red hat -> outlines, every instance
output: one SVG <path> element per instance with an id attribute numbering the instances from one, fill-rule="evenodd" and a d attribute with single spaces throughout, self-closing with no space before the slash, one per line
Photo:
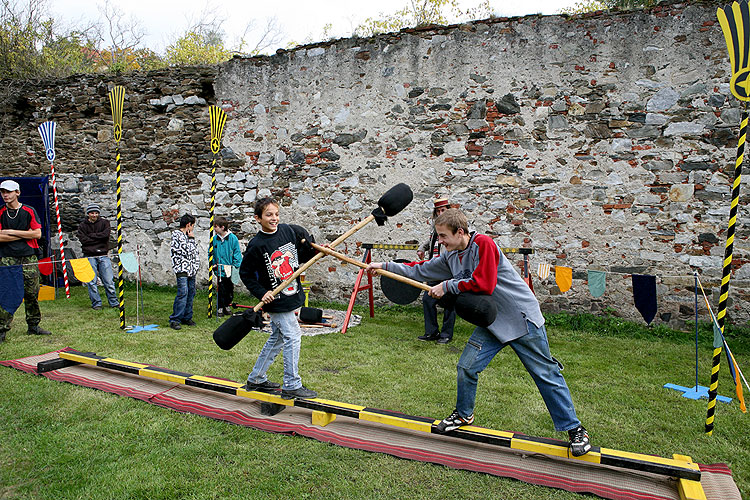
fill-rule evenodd
<path id="1" fill-rule="evenodd" d="M 449 202 L 447 198 L 441 198 L 434 200 L 434 208 L 436 209 L 442 207 L 449 207 Z"/>
<path id="2" fill-rule="evenodd" d="M 283 257 L 283 253 L 281 251 L 277 250 L 273 252 L 271 256 L 271 262 Z"/>

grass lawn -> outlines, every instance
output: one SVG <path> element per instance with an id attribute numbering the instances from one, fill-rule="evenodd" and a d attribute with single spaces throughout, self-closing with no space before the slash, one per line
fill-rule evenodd
<path id="1" fill-rule="evenodd" d="M 579 499 L 583 496 L 506 479 L 324 444 L 310 439 L 271 434 L 193 415 L 182 414 L 138 401 L 0 367 L 0 499 L 104 499 L 349 498 L 418 499 L 463 498 Z M 565 364 L 565 372 L 580 418 L 589 430 L 594 445 L 668 457 L 677 452 L 702 463 L 727 462 L 744 497 L 750 497 L 750 417 L 742 414 L 736 401 L 729 405 L 718 403 L 713 436 L 704 435 L 706 401 L 691 401 L 661 386 L 669 382 L 687 386 L 694 385 L 694 334 L 647 328 L 612 318 L 556 315 L 547 319 L 552 353 Z M 453 343 L 443 346 L 415 340 L 423 331 L 421 307 L 378 308 L 374 320 L 360 307 L 364 322 L 346 333 L 304 337 L 299 367 L 304 384 L 329 399 L 435 418 L 445 417 L 455 406 L 455 365 L 472 326 L 458 319 Z M 23 306 L 17 313 L 8 340 L 0 345 L 1 360 L 39 354 L 67 346 L 129 361 L 149 363 L 181 371 L 244 381 L 266 337 L 253 332 L 231 351 L 221 351 L 210 338 L 218 320 L 205 318 L 207 295 L 199 291 L 195 304 L 197 326 L 175 331 L 166 326 L 175 291 L 152 286 L 145 289 L 145 314 L 140 324 L 160 323 L 160 330 L 131 333 L 120 331 L 117 309 L 92 310 L 85 288 L 75 287 L 71 298 L 41 303 L 44 327 L 54 332 L 50 337 L 26 336 Z M 480 377 L 475 425 L 561 439 L 567 436 L 555 432 L 540 395 L 511 349 L 502 351 Z M 750 372 L 750 329 L 728 332 L 730 345 L 745 371 Z M 712 350 L 710 329 L 701 327 L 699 382 L 708 386 Z M 725 358 L 721 360 L 720 395 L 734 396 Z M 135 293 L 127 290 L 127 324 L 135 323 Z M 280 357 L 269 372 L 270 379 L 281 382 L 282 366 Z"/>

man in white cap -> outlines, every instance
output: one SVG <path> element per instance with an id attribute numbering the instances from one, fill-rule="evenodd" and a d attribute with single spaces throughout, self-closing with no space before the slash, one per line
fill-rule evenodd
<path id="1" fill-rule="evenodd" d="M 20 187 L 16 181 L 6 180 L 0 183 L 0 192 L 5 205 L 0 208 L 0 266 L 21 265 L 23 270 L 24 296 L 25 309 L 29 335 L 50 335 L 50 332 L 39 327 L 41 319 L 41 313 L 38 302 L 39 284 L 38 256 L 41 252 L 38 241 L 41 236 L 41 222 L 36 212 L 32 207 L 19 203 Z M 10 329 L 13 315 L 0 308 L 0 342 L 4 341 L 6 334 Z"/>
<path id="2" fill-rule="evenodd" d="M 102 281 L 110 307 L 119 307 L 113 277 L 113 268 L 112 263 L 108 255 L 111 227 L 108 220 L 100 216 L 101 209 L 97 203 L 90 203 L 86 208 L 86 218 L 79 224 L 77 235 L 82 246 L 83 253 L 88 259 L 95 273 L 94 279 L 87 284 L 93 310 L 101 310 L 102 302 L 97 285 L 97 278 Z"/>

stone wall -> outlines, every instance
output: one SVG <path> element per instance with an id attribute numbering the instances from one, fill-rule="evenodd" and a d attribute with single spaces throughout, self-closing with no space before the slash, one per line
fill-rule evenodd
<path id="1" fill-rule="evenodd" d="M 531 269 L 541 262 L 573 268 L 573 288 L 562 295 L 551 277 L 533 284 L 545 311 L 606 311 L 636 319 L 629 273 L 656 274 L 659 299 L 657 322 L 680 328 L 693 319 L 693 271 L 697 272 L 716 304 L 722 264 L 740 112 L 739 102 L 729 92 L 730 64 L 713 3 L 671 3 L 647 11 L 600 13 L 584 16 L 532 16 L 412 30 L 365 39 L 342 39 L 279 52 L 272 57 L 236 58 L 216 68 L 195 68 L 115 78 L 87 77 L 38 84 L 29 91 L 10 92 L 2 111 L 2 152 L 8 174 L 39 174 L 48 170 L 35 126 L 46 118 L 58 120 L 58 174 L 69 248 L 78 250 L 72 230 L 89 198 L 113 208 L 114 149 L 106 92 L 117 83 L 127 86 L 122 152 L 126 251 L 138 243 L 146 253 L 150 279 L 169 284 L 168 238 L 175 216 L 188 210 L 198 214 L 202 247 L 207 247 L 210 153 L 207 105 L 219 104 L 228 114 L 218 172 L 217 215 L 230 215 L 243 242 L 253 235 L 252 201 L 269 193 L 282 199 L 282 219 L 307 226 L 319 241 L 332 240 L 370 212 L 381 193 L 397 182 L 407 182 L 415 192 L 415 201 L 383 228 L 371 224 L 341 246 L 347 254 L 362 258 L 361 242 L 401 243 L 423 241 L 428 233 L 432 198 L 446 195 L 467 212 L 474 227 L 493 236 L 502 247 L 534 247 Z M 747 182 L 742 183 L 729 306 L 730 321 L 746 323 L 750 317 Z M 327 258 L 309 271 L 316 296 L 339 300 L 348 298 L 357 271 Z M 606 295 L 595 300 L 586 289 L 588 269 L 608 270 Z M 376 251 L 374 259 L 412 258 L 414 253 Z"/>

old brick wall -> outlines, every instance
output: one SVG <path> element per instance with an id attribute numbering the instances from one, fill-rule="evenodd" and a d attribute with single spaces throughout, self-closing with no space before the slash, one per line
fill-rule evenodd
<path id="1" fill-rule="evenodd" d="M 60 82 L 43 82 L 29 91 L 10 93 L 16 100 L 2 109 L 2 150 L 7 172 L 37 174 L 48 170 L 34 126 L 50 117 L 59 123 L 58 169 L 67 230 L 78 222 L 81 208 L 91 197 L 113 209 L 114 148 L 106 92 L 111 84 L 123 83 L 128 91 L 124 119 L 123 159 L 126 251 L 137 243 L 146 251 L 151 280 L 169 283 L 168 238 L 174 215 L 187 210 L 197 213 L 205 250 L 209 194 L 208 105 L 219 104 L 228 114 L 218 178 L 217 214 L 230 215 L 243 242 L 253 235 L 252 201 L 270 193 L 283 199 L 282 219 L 309 227 L 318 240 L 332 240 L 369 213 L 380 194 L 396 182 L 407 182 L 415 192 L 415 201 L 385 227 L 367 226 L 342 246 L 349 255 L 361 257 L 361 242 L 422 242 L 428 234 L 432 198 L 444 195 L 463 207 L 476 229 L 489 234 L 503 247 L 533 246 L 532 271 L 541 262 L 573 268 L 573 288 L 562 295 L 551 277 L 542 283 L 534 276 L 535 290 L 546 311 L 606 311 L 636 319 L 629 273 L 657 275 L 660 321 L 679 328 L 693 318 L 693 271 L 697 272 L 717 303 L 741 106 L 728 90 L 731 73 L 723 37 L 715 17 L 715 3 L 670 3 L 647 11 L 579 16 L 530 16 L 400 32 L 367 39 L 343 39 L 280 52 L 271 57 L 237 58 L 217 68 L 196 68 L 116 78 L 80 77 Z M 743 181 L 730 292 L 730 321 L 747 322 L 750 318 L 747 183 Z M 309 271 L 317 296 L 342 300 L 350 293 L 356 270 L 327 259 Z M 588 269 L 608 271 L 606 295 L 595 300 L 587 290 Z M 411 252 L 376 252 L 373 258 L 412 257 Z M 75 236 L 68 231 L 68 246 L 76 252 Z"/>

